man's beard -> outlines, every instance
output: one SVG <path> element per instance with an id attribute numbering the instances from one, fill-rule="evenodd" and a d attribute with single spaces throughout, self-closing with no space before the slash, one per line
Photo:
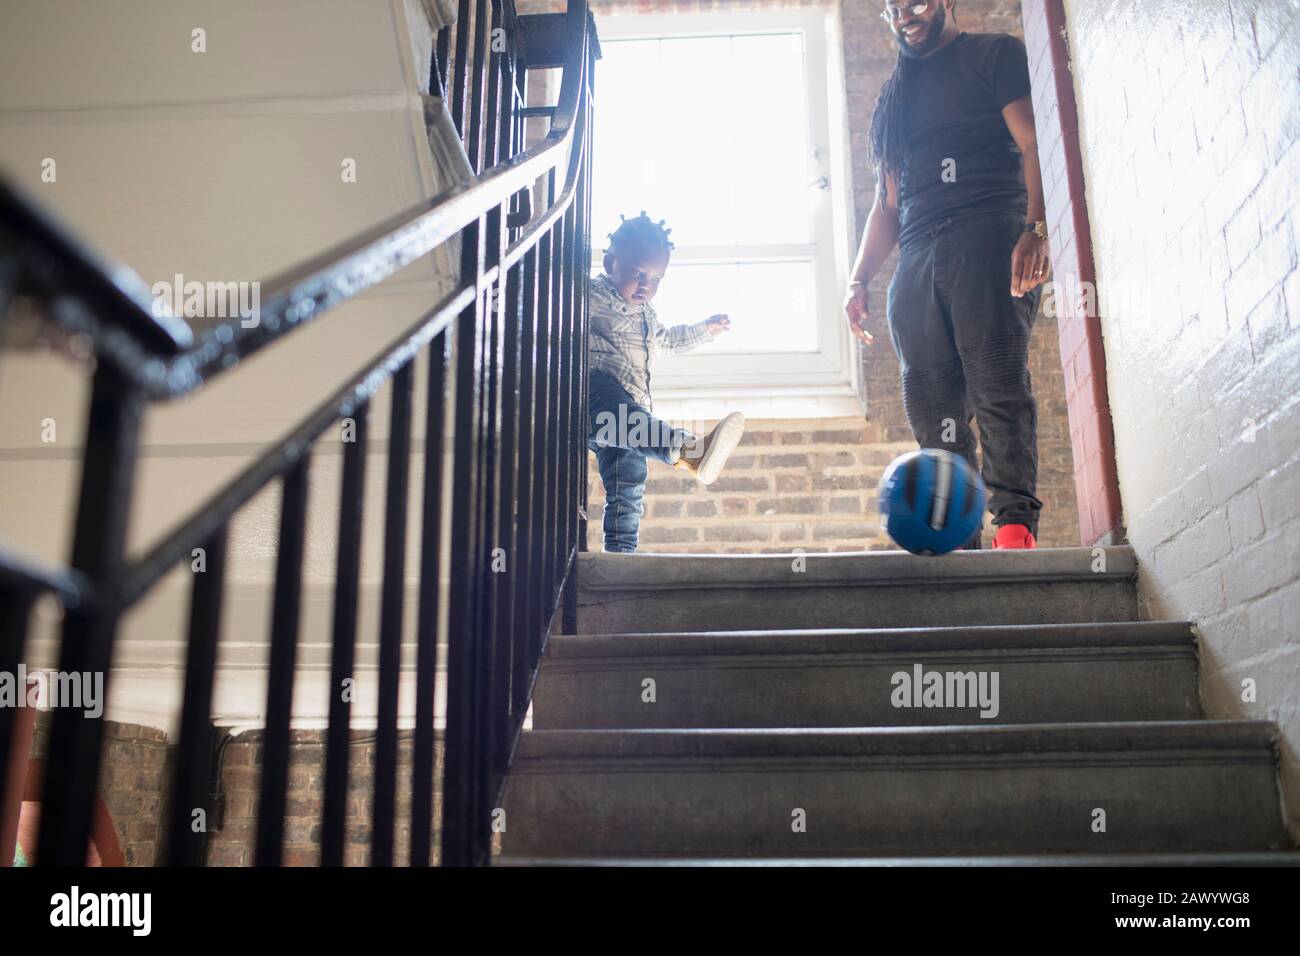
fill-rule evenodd
<path id="1" fill-rule="evenodd" d="M 895 38 L 900 48 L 902 55 L 910 59 L 919 59 L 926 56 L 937 48 L 941 40 L 946 22 L 946 10 L 941 4 L 930 24 L 926 39 L 919 47 L 912 47 L 901 34 L 895 34 Z"/>

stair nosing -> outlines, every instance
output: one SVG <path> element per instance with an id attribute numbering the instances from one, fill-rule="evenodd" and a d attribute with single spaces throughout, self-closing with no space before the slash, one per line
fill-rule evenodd
<path id="1" fill-rule="evenodd" d="M 1051 652 L 1163 651 L 1164 656 L 1197 656 L 1197 638 L 1189 622 L 1157 621 L 1153 622 L 1110 622 L 1079 624 L 1047 624 L 901 628 L 846 628 L 676 632 L 639 632 L 608 634 L 556 635 L 547 642 L 546 664 L 552 666 L 571 662 L 599 660 L 765 656 L 846 656 L 886 659 L 892 655 L 976 654 L 1002 651 Z"/>
<path id="2" fill-rule="evenodd" d="M 1005 754 L 1077 754 L 1181 752 L 1208 752 L 1224 756 L 1239 750 L 1242 755 L 1273 757 L 1279 734 L 1273 721 L 1185 720 L 1175 721 L 1071 722 L 1053 723 L 869 727 L 582 729 L 531 730 L 522 735 L 513 770 L 524 771 L 531 766 L 569 759 L 589 760 L 794 758 L 812 760 L 827 758 L 986 756 Z"/>
<path id="3" fill-rule="evenodd" d="M 578 575 L 579 603 L 585 595 L 660 590 L 689 590 L 760 586 L 765 588 L 892 587 L 946 583 L 953 586 L 1021 584 L 1039 582 L 1068 583 L 1091 582 L 1122 583 L 1134 580 L 1138 571 L 1135 553 L 1129 547 L 1106 547 L 1107 571 L 1090 571 L 1094 549 L 1082 548 L 1044 549 L 1021 552 L 963 551 L 936 558 L 921 557 L 902 552 L 884 551 L 805 555 L 806 565 L 802 572 L 790 571 L 790 561 L 798 554 L 768 555 L 579 554 Z"/>

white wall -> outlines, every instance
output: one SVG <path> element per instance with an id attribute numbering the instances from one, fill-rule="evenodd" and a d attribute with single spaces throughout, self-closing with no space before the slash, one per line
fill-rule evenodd
<path id="1" fill-rule="evenodd" d="M 1077 0 L 1067 4 L 1092 233 L 1100 290 L 1121 296 L 1102 313 L 1120 485 L 1129 537 L 1140 558 L 1141 596 L 1146 617 L 1196 621 L 1201 637 L 1202 694 L 1210 716 L 1275 719 L 1283 730 L 1283 781 L 1293 821 L 1300 821 L 1300 377 L 1300 190 L 1300 105 L 1294 69 L 1300 58 L 1300 12 L 1295 5 L 1258 0 L 1095 3 Z M 1144 290 L 1147 303 L 1123 295 Z"/>
<path id="2" fill-rule="evenodd" d="M 406 0 L 40 0 L 0 0 L 0 171 L 71 224 L 78 233 L 152 282 L 183 274 L 187 281 L 260 281 L 446 189 L 466 171 L 446 147 L 447 127 L 430 141 L 422 96 L 437 5 Z M 231 478 L 431 306 L 449 288 L 450 254 L 439 251 L 180 402 L 152 409 L 146 417 L 129 540 L 138 555 Z M 67 558 L 88 385 L 87 370 L 59 355 L 10 351 L 0 365 L 0 542 L 49 562 Z M 279 493 L 273 488 L 242 514 L 232 530 L 228 589 L 217 712 L 233 721 L 256 721 L 263 707 L 261 686 Z M 109 717 L 166 726 L 173 716 L 188 604 L 189 571 L 181 570 L 123 623 Z M 306 718 L 323 711 L 328 632 L 341 445 L 332 435 L 320 443 L 313 479 L 304 598 L 304 687 L 295 710 Z M 362 675 L 375 638 L 388 392 L 375 402 L 366 512 L 366 590 L 362 610 Z M 53 663 L 53 622 L 41 616 L 31 650 L 33 664 Z M 419 535 L 411 532 L 408 577 L 413 582 Z M 55 160 L 57 180 L 42 182 L 42 162 Z M 422 395 L 417 391 L 415 435 L 423 435 Z M 344 182 L 342 163 L 356 160 L 356 182 Z M 410 481 L 416 506 L 421 474 L 417 457 Z M 46 419 L 55 421 L 57 441 L 41 441 Z M 371 687 L 359 687 L 358 713 L 366 713 Z M 206 52 L 193 51 L 195 29 L 205 30 Z"/>

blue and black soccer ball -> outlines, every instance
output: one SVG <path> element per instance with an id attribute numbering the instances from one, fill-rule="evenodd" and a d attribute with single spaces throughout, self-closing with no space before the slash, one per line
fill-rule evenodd
<path id="1" fill-rule="evenodd" d="M 903 549 L 917 555 L 939 555 L 949 553 L 968 543 L 982 526 L 987 494 L 982 478 L 966 459 L 952 452 L 939 449 L 923 449 L 902 455 L 891 463 L 882 477 L 878 497 L 882 520 L 889 535 Z"/>

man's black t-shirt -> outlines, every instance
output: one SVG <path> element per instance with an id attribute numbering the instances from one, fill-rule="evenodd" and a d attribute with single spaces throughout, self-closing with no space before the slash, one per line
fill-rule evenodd
<path id="1" fill-rule="evenodd" d="M 1011 34 L 961 34 L 945 47 L 927 57 L 905 63 L 901 101 L 905 154 L 899 185 L 900 237 L 902 245 L 928 228 L 946 220 L 956 221 L 992 212 L 1026 212 L 1027 204 L 1021 155 L 1000 111 L 1008 104 L 1031 93 L 1025 44 Z"/>

